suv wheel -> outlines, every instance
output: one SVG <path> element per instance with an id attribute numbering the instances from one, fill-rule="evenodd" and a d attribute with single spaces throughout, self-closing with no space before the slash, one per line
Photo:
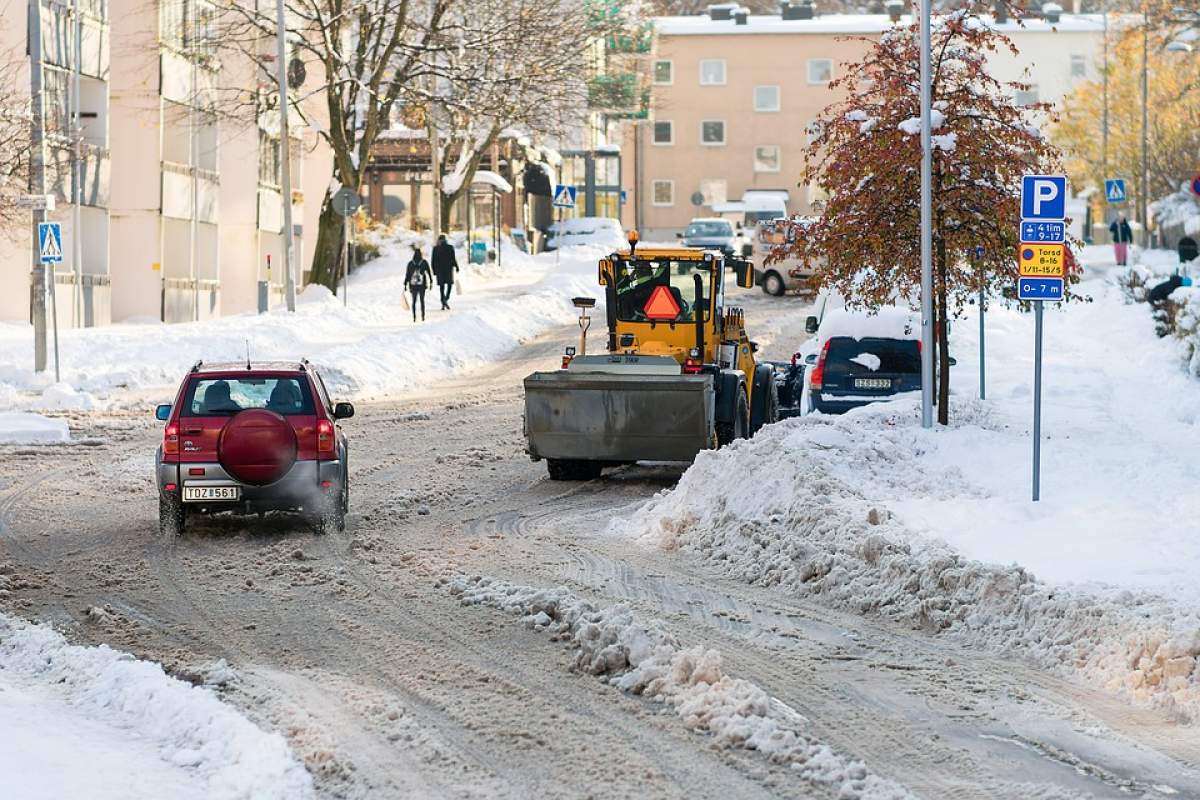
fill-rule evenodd
<path id="1" fill-rule="evenodd" d="M 159 531 L 163 536 L 174 537 L 183 533 L 186 520 L 186 510 L 183 504 L 178 499 L 166 497 L 160 494 L 159 501 Z"/>
<path id="2" fill-rule="evenodd" d="M 318 512 L 315 517 L 314 522 L 318 533 L 343 532 L 346 527 L 345 521 L 348 504 L 348 493 L 343 482 L 343 487 L 337 496 L 322 498 L 318 505 Z"/>
<path id="3" fill-rule="evenodd" d="M 764 277 L 762 281 L 762 287 L 764 292 L 772 296 L 782 296 L 785 292 L 785 285 L 781 276 L 775 272 L 769 272 Z"/>

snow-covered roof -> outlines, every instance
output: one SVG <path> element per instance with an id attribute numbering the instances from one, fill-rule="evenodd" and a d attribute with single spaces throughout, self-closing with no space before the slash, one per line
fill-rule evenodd
<path id="1" fill-rule="evenodd" d="M 513 187 L 508 181 L 497 173 L 489 170 L 477 170 L 471 184 L 485 184 L 493 186 L 496 190 L 502 193 L 508 193 L 512 191 Z"/>
<path id="2" fill-rule="evenodd" d="M 746 23 L 739 26 L 734 20 L 712 20 L 708 15 L 655 17 L 654 22 L 657 34 L 670 36 L 752 34 L 879 34 L 895 25 L 887 14 L 827 14 L 804 20 L 784 20 L 780 15 L 750 15 Z M 979 17 L 983 22 L 1007 34 L 1026 32 L 1034 33 L 1065 32 L 1101 32 L 1104 27 L 1103 14 L 1063 14 L 1058 23 L 1050 23 L 1043 19 L 1026 18 L 1022 24 L 1012 20 L 997 25 L 991 16 Z M 902 25 L 912 24 L 912 15 L 903 15 L 898 23 Z"/>

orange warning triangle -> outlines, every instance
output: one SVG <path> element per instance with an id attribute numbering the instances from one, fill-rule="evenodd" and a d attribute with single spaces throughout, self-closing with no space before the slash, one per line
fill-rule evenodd
<path id="1" fill-rule="evenodd" d="M 666 285 L 660 285 L 655 288 L 643 309 L 644 315 L 651 320 L 676 320 L 680 314 L 681 308 Z"/>

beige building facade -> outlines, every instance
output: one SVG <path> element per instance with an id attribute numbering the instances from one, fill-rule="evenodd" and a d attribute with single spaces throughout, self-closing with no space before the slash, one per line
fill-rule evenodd
<path id="1" fill-rule="evenodd" d="M 694 217 L 713 216 L 713 206 L 740 200 L 745 192 L 759 190 L 786 192 L 788 214 L 811 214 L 820 200 L 816 187 L 799 186 L 812 124 L 826 107 L 842 98 L 829 82 L 843 73 L 845 64 L 860 60 L 872 40 L 894 24 L 886 15 L 835 15 L 804 19 L 751 15 L 742 21 L 704 16 L 658 18 L 652 66 L 652 119 L 632 126 L 623 148 L 628 190 L 638 198 L 622 219 L 625 225 L 641 228 L 645 237 L 670 239 Z M 994 55 L 993 73 L 1002 80 L 1028 80 L 1035 85 L 1017 100 L 1058 102 L 1078 84 L 1099 75 L 1099 60 L 1103 45 L 1103 20 L 1099 16 L 1066 15 L 1055 26 L 1042 20 L 1026 20 L 1024 29 L 1010 22 L 1000 26 L 1021 50 L 1019 56 Z"/>
<path id="2" fill-rule="evenodd" d="M 55 170 L 47 170 L 47 191 L 59 193 L 58 207 L 48 218 L 62 221 L 66 258 L 57 275 L 59 325 L 96 324 L 130 319 L 178 322 L 257 310 L 261 281 L 268 281 L 270 305 L 282 303 L 284 276 L 277 95 L 249 58 L 217 52 L 214 25 L 215 6 L 203 0 L 80 0 L 85 28 L 81 105 L 83 201 L 81 219 L 84 284 L 97 298 L 85 315 L 74 311 L 69 154 L 63 179 Z M 297 270 L 301 285 L 310 264 L 320 205 L 330 179 L 332 158 L 314 131 L 293 119 L 291 153 Z M 0 241 L 0 320 L 29 320 L 31 237 Z M 17 53 L 26 50 L 24 3 L 6 9 L 0 28 L 4 43 Z M 45 60 L 47 116 L 70 99 L 55 92 L 61 66 L 55 48 L 48 48 Z M 64 4 L 43 0 L 43 41 L 55 42 Z M 49 160 L 59 148 L 53 133 L 46 133 Z M 305 107 L 319 110 L 322 97 L 314 94 Z M 264 53 L 273 53 L 273 42 L 263 42 Z"/>

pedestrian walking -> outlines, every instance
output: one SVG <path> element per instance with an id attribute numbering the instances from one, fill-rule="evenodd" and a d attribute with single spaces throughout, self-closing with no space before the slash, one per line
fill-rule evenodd
<path id="1" fill-rule="evenodd" d="M 451 295 L 455 280 L 455 274 L 459 271 L 453 246 L 448 243 L 445 235 L 441 234 L 431 252 L 432 269 L 439 287 L 439 291 L 442 310 L 450 310 L 448 302 Z"/>
<path id="2" fill-rule="evenodd" d="M 1129 244 L 1134 240 L 1131 228 L 1126 217 L 1122 215 L 1118 220 L 1114 220 L 1110 225 L 1116 263 L 1119 266 L 1127 266 Z"/>
<path id="3" fill-rule="evenodd" d="M 429 263 L 423 256 L 419 245 L 413 245 L 413 255 L 407 266 L 405 277 L 405 284 L 412 295 L 412 309 L 414 323 L 417 319 L 417 307 L 419 302 L 421 319 L 425 321 L 425 293 L 433 278 Z"/>

